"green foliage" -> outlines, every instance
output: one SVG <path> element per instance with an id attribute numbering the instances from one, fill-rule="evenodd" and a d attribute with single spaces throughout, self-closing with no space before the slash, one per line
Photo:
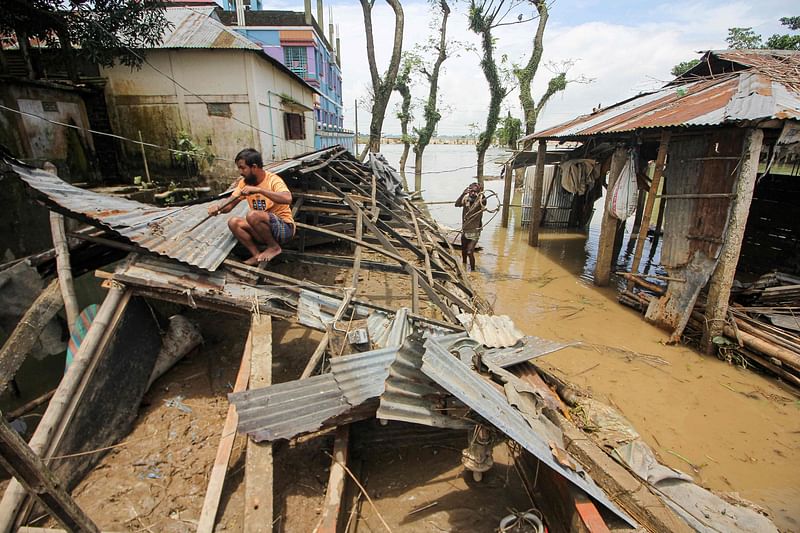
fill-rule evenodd
<path id="1" fill-rule="evenodd" d="M 3 2 L 3 15 L 0 19 L 0 33 L 7 35 L 13 34 L 39 38 L 49 46 L 67 48 L 77 56 L 103 66 L 111 66 L 117 60 L 126 65 L 137 67 L 141 66 L 141 50 L 160 44 L 164 31 L 169 26 L 164 13 L 166 4 L 163 0 L 94 0 L 90 2 L 83 0 L 12 0 Z M 135 53 L 130 50 L 140 50 Z"/>
<path id="2" fill-rule="evenodd" d="M 700 63 L 700 59 L 691 59 L 693 60 L 684 61 L 672 67 L 671 73 L 673 76 L 678 77 L 684 74 L 693 68 Z"/>
<path id="3" fill-rule="evenodd" d="M 762 48 L 762 40 L 761 36 L 753 31 L 751 27 L 733 27 L 728 29 L 728 36 L 726 40 L 729 49 L 755 49 Z"/>
<path id="4" fill-rule="evenodd" d="M 176 146 L 175 158 L 177 162 L 184 166 L 187 172 L 187 176 L 194 173 L 213 162 L 216 156 L 212 151 L 205 147 L 200 146 L 193 141 L 189 133 L 185 131 L 179 131 Z"/>
<path id="5" fill-rule="evenodd" d="M 519 119 L 511 116 L 510 111 L 499 123 L 495 136 L 498 145 L 507 147 L 512 149 L 516 147 L 516 144 L 522 133 L 522 121 Z"/>
<path id="6" fill-rule="evenodd" d="M 784 50 L 800 50 L 800 35 L 788 34 L 775 34 L 768 38 L 766 42 L 762 42 L 762 36 L 754 32 L 752 27 L 733 27 L 728 29 L 728 35 L 726 39 L 729 49 L 761 49 Z M 698 59 L 682 62 L 674 66 L 671 71 L 672 75 L 677 77 L 683 74 L 691 68 L 699 63 Z M 779 18 L 782 25 L 793 31 L 800 30 L 800 16 Z"/>

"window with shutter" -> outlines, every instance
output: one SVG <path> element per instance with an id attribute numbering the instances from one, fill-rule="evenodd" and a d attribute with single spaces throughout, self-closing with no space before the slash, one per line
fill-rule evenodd
<path id="1" fill-rule="evenodd" d="M 294 113 L 284 113 L 285 137 L 288 140 L 301 140 L 306 138 L 305 129 L 305 122 L 302 114 Z"/>

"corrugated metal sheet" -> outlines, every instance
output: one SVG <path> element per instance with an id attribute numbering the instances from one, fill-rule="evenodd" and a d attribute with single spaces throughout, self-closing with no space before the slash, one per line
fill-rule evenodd
<path id="1" fill-rule="evenodd" d="M 514 346 L 506 348 L 497 348 L 486 350 L 482 357 L 496 365 L 503 368 L 524 362 L 559 350 L 577 343 L 563 343 L 534 336 L 525 336 L 522 340 L 519 346 Z"/>
<path id="2" fill-rule="evenodd" d="M 239 282 L 236 278 L 231 279 L 223 270 L 210 273 L 170 261 L 154 257 L 138 257 L 134 262 L 124 263 L 118 267 L 114 274 L 114 278 L 134 287 L 138 284 L 142 286 L 182 292 L 186 294 L 186 303 L 192 307 L 195 300 L 206 298 L 215 302 L 229 302 L 247 310 L 252 307 L 254 302 L 258 302 L 260 312 L 282 316 L 293 316 L 297 303 L 297 296 L 289 290 L 270 286 L 256 286 Z"/>
<path id="3" fill-rule="evenodd" d="M 331 359 L 331 373 L 232 394 L 228 398 L 236 407 L 239 417 L 238 430 L 252 436 L 256 441 L 284 439 L 319 429 L 332 418 L 347 413 L 370 399 L 380 396 L 383 392 L 389 366 L 396 356 L 397 348 L 388 348 Z"/>
<path id="4" fill-rule="evenodd" d="M 322 331 L 327 330 L 327 325 L 331 323 L 338 309 L 343 300 L 323 295 L 306 289 L 301 289 L 298 304 L 298 321 L 303 325 Z M 351 305 L 356 314 L 356 319 L 360 319 L 367 318 L 371 309 L 358 305 Z M 378 343 L 379 347 L 385 345 Z"/>
<path id="5" fill-rule="evenodd" d="M 47 172 L 22 165 L 16 161 L 4 158 L 13 171 L 52 208 L 68 216 L 76 216 L 85 222 L 111 231 L 152 252 L 192 265 L 212 271 L 218 267 L 234 247 L 236 241 L 227 226 L 227 217 L 213 217 L 196 228 L 190 229 L 207 215 L 207 206 L 202 204 L 184 207 L 161 208 L 122 198 L 107 196 L 73 186 Z M 244 216 L 248 209 L 246 203 L 242 202 L 232 211 L 232 215 Z"/>
<path id="6" fill-rule="evenodd" d="M 191 9 L 179 7 L 165 9 L 165 16 L 171 26 L 166 29 L 161 43 L 153 47 L 166 49 L 171 48 L 243 49 L 261 51 L 261 47 L 235 31 L 227 27 L 211 16 L 214 11 L 213 7 Z"/>
<path id="7" fill-rule="evenodd" d="M 462 313 L 456 316 L 458 319 L 467 330 L 470 337 L 474 339 L 478 342 L 488 347 L 508 347 L 513 346 L 524 336 L 522 332 L 517 329 L 510 317 L 503 315 L 491 315 Z"/>
<path id="8" fill-rule="evenodd" d="M 669 85 L 657 91 L 640 95 L 589 115 L 584 115 L 565 123 L 528 136 L 522 139 L 569 139 L 601 134 L 632 131 L 637 129 L 713 125 L 751 120 L 775 118 L 782 119 L 800 119 L 800 94 L 781 79 L 776 79 L 761 71 L 742 71 L 678 85 Z"/>
<path id="9" fill-rule="evenodd" d="M 464 429 L 474 424 L 469 421 L 447 415 L 445 411 L 447 394 L 431 380 L 421 372 L 422 358 L 424 349 L 422 339 L 417 336 L 411 336 L 406 340 L 389 369 L 389 373 L 376 415 L 379 419 L 409 422 L 434 427 L 457 429 Z M 466 337 L 462 332 L 459 337 Z"/>
<path id="10" fill-rule="evenodd" d="M 241 202 L 226 216 L 212 217 L 198 226 L 194 227 L 207 216 L 207 204 L 200 204 L 183 207 L 157 207 L 122 198 L 103 195 L 92 191 L 79 188 L 65 182 L 54 175 L 24 164 L 6 155 L 2 155 L 3 160 L 42 201 L 55 210 L 67 216 L 75 217 L 87 223 L 110 231 L 151 252 L 169 257 L 178 261 L 212 271 L 223 262 L 237 242 L 227 227 L 227 220 L 232 216 L 244 216 L 248 209 L 246 202 Z M 300 160 L 288 160 L 264 166 L 273 173 L 281 173 L 300 165 Z M 311 160 L 326 156 L 332 149 L 312 153 L 303 160 Z"/>
<path id="11" fill-rule="evenodd" d="M 522 446 L 553 470 L 568 480 L 633 527 L 638 527 L 635 521 L 611 502 L 604 492 L 596 486 L 586 472 L 580 474 L 562 465 L 553 457 L 547 441 L 533 430 L 521 413 L 512 407 L 504 395 L 433 340 L 429 340 L 425 345 L 426 350 L 423 359 L 422 371 L 502 432 Z"/>

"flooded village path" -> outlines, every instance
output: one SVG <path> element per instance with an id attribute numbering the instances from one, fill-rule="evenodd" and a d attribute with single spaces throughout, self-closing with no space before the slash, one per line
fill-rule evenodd
<path id="1" fill-rule="evenodd" d="M 481 251 L 477 254 L 478 272 L 471 275 L 498 313 L 509 315 L 524 333 L 561 341 L 582 343 L 536 360 L 539 365 L 618 408 L 667 465 L 692 475 L 698 483 L 721 493 L 736 493 L 766 509 L 782 531 L 800 531 L 800 401 L 772 379 L 701 354 L 685 346 L 666 346 L 667 333 L 646 323 L 638 313 L 616 302 L 615 290 L 595 288 L 587 274 L 591 269 L 599 224 L 586 233 L 543 232 L 540 249 L 528 247 L 526 232 L 519 229 L 519 209 L 514 209 L 509 230 L 501 228 L 498 215 L 485 227 L 480 241 Z M 462 168 L 474 163 L 474 146 L 431 145 L 425 155 L 424 197 L 427 202 L 452 201 L 474 178 L 474 171 Z M 432 204 L 429 210 L 439 223 L 458 229 L 461 211 L 451 205 Z M 388 144 L 381 151 L 396 166 L 402 147 Z M 502 181 L 490 181 L 486 187 L 502 197 Z M 488 153 L 487 157 L 507 157 L 500 150 Z"/>

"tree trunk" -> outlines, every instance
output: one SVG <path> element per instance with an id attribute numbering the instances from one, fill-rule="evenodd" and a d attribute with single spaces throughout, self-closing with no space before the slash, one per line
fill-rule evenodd
<path id="1" fill-rule="evenodd" d="M 414 168 L 415 186 L 415 191 L 420 191 L 422 187 L 422 175 L 423 153 L 420 151 L 415 151 L 415 164 Z"/>
<path id="2" fill-rule="evenodd" d="M 485 129 L 479 137 L 476 147 L 477 155 L 477 180 L 483 186 L 484 178 L 484 159 L 495 133 L 499 116 L 501 103 L 506 93 L 505 89 L 502 85 L 493 56 L 494 46 L 494 41 L 491 31 L 490 21 L 477 31 L 481 36 L 481 45 L 484 53 L 481 62 L 481 67 L 490 88 L 490 102 Z"/>
<path id="3" fill-rule="evenodd" d="M 429 92 L 428 99 L 424 108 L 425 124 L 418 132 L 418 137 L 415 149 L 416 156 L 415 161 L 415 184 L 421 183 L 422 163 L 424 151 L 435 132 L 441 116 L 437 109 L 438 91 L 438 80 L 442 64 L 447 58 L 447 41 L 446 37 L 447 23 L 450 12 L 449 6 L 445 0 L 440 0 L 440 7 L 442 11 L 442 19 L 439 34 L 438 54 L 428 79 L 429 85 Z"/>
<path id="4" fill-rule="evenodd" d="M 368 151 L 379 152 L 382 126 L 386 109 L 394 87 L 401 59 L 404 16 L 399 0 L 386 0 L 394 12 L 395 16 L 395 28 L 392 54 L 389 66 L 383 79 L 379 75 L 376 62 L 371 14 L 372 4 L 371 0 L 360 0 L 364 17 L 368 60 L 372 83 L 374 96 L 370 126 L 369 141 L 360 159 L 364 160 Z"/>
<path id="5" fill-rule="evenodd" d="M 21 54 L 25 62 L 27 73 L 29 79 L 36 79 L 37 77 L 30 53 L 30 48 L 27 34 L 21 30 L 16 30 L 17 39 Z"/>
<path id="6" fill-rule="evenodd" d="M 531 83 L 536 73 L 543 54 L 543 36 L 549 14 L 547 6 L 545 1 L 539 1 L 535 3 L 539 15 L 539 19 L 536 32 L 535 31 L 532 51 L 528 62 L 523 68 L 515 70 L 515 75 L 518 79 L 520 91 L 519 99 L 525 118 L 525 136 L 534 133 L 537 117 L 536 106 L 531 94 Z M 523 148 L 525 150 L 530 150 L 534 140 L 527 140 Z"/>
<path id="7" fill-rule="evenodd" d="M 477 149 L 477 167 L 476 165 L 477 179 L 478 183 L 482 186 L 484 185 L 483 172 L 484 168 L 484 164 L 485 154 L 488 147 L 480 147 L 480 145 Z"/>

